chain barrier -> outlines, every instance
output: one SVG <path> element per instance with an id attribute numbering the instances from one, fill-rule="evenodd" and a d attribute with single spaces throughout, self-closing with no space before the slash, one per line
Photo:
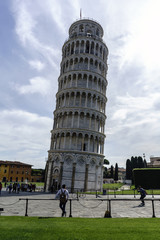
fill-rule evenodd
<path id="1" fill-rule="evenodd" d="M 15 204 L 21 201 L 19 200 L 13 203 L 7 204 L 0 203 L 0 205 L 5 206 L 10 206 Z"/>
<path id="2" fill-rule="evenodd" d="M 93 209 L 99 207 L 103 202 L 103 201 L 102 199 L 100 203 L 93 207 L 88 207 L 84 205 L 79 201 L 78 201 L 80 205 L 84 207 L 84 208 Z M 85 201 L 88 201 L 88 199 L 85 199 Z"/>

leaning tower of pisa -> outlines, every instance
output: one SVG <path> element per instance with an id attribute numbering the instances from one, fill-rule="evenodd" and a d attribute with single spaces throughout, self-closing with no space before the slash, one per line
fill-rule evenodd
<path id="1" fill-rule="evenodd" d="M 54 120 L 53 129 L 51 132 L 51 143 L 46 166 L 45 188 L 48 192 L 52 188 L 56 189 L 64 183 L 70 191 L 79 190 L 101 190 L 103 177 L 104 145 L 105 136 L 104 132 L 106 115 L 105 114 L 105 108 L 107 100 L 106 95 L 107 81 L 106 77 L 107 71 L 107 63 L 108 51 L 107 47 L 103 41 L 103 30 L 100 24 L 93 20 L 87 19 L 80 19 L 72 24 L 69 29 L 69 37 L 62 47 L 62 57 L 60 73 L 58 80 L 58 91 L 56 95 L 56 108 L 54 112 Z"/>

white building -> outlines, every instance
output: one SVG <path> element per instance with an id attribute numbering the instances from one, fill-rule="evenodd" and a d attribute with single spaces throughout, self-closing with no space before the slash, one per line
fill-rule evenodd
<path id="1" fill-rule="evenodd" d="M 150 158 L 150 162 L 148 163 L 147 164 L 148 169 L 150 167 L 156 168 L 160 168 L 160 157 L 156 157 L 152 156 Z"/>
<path id="2" fill-rule="evenodd" d="M 104 132 L 106 115 L 105 114 L 105 109 L 107 100 L 106 95 L 107 83 L 106 76 L 108 67 L 107 66 L 108 49 L 103 40 L 103 30 L 100 24 L 95 21 L 87 19 L 80 19 L 72 24 L 69 29 L 69 37 L 62 47 L 62 58 L 60 75 L 58 79 L 58 91 L 56 95 L 56 108 L 54 112 L 54 122 L 53 129 L 51 132 L 51 144 L 46 165 L 46 174 L 45 187 L 48 192 L 52 187 L 56 188 L 66 183 L 67 188 L 71 191 L 83 189 L 84 190 L 102 190 L 103 174 L 104 148 L 104 142 L 105 136 Z"/>

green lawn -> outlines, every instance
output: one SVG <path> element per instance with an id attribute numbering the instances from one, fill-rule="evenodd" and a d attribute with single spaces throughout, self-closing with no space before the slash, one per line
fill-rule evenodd
<path id="1" fill-rule="evenodd" d="M 123 183 L 110 183 L 112 184 L 105 183 L 107 184 L 103 184 L 103 189 L 117 189 L 124 185 Z"/>
<path id="2" fill-rule="evenodd" d="M 160 219 L 144 219 L 140 218 L 136 219 L 121 218 L 117 219 L 111 219 L 105 218 L 101 219 L 67 218 L 48 218 L 26 217 L 8 217 L 0 216 L 0 240 L 59 240 L 98 240 L 103 240 L 107 239 L 112 240 L 143 240 L 160 239 Z"/>

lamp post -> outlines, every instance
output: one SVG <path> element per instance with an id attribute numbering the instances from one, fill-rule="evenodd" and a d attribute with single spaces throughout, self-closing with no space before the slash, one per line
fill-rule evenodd
<path id="1" fill-rule="evenodd" d="M 143 153 L 143 158 L 145 161 L 145 153 Z"/>

